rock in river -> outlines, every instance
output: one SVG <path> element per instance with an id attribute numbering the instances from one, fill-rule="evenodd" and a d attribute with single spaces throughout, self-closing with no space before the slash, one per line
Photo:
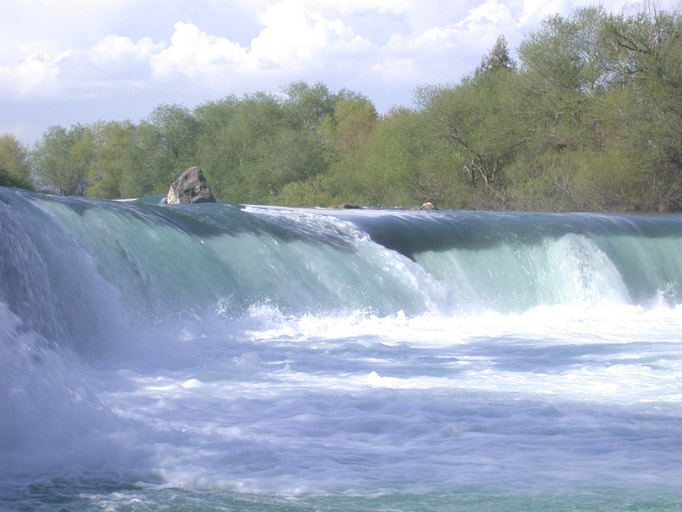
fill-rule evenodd
<path id="1" fill-rule="evenodd" d="M 171 186 L 165 201 L 168 204 L 191 203 L 214 202 L 216 201 L 211 192 L 210 187 L 204 176 L 203 172 L 199 166 L 194 166 L 187 169 L 179 178 L 175 180 Z"/>

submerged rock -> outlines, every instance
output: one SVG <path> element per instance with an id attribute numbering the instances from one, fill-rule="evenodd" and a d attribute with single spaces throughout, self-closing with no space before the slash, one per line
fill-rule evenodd
<path id="1" fill-rule="evenodd" d="M 187 169 L 179 178 L 175 180 L 171 186 L 165 201 L 168 204 L 191 203 L 214 202 L 216 201 L 211 192 L 210 187 L 200 167 L 194 166 Z"/>

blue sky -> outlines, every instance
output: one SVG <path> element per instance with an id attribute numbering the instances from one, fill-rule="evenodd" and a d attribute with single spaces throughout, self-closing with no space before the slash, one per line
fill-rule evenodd
<path id="1" fill-rule="evenodd" d="M 88 123 L 100 120 L 144 119 L 159 103 L 179 103 L 190 107 L 231 94 L 266 91 L 278 94 L 291 81 L 324 82 L 334 91 L 344 87 L 367 95 L 382 113 L 396 105 L 410 106 L 417 85 L 455 82 L 473 70 L 501 33 L 505 35 L 513 51 L 543 17 L 555 13 L 569 15 L 578 7 L 595 3 L 581 0 L 223 0 L 14 0 L 5 4 L 0 22 L 0 133 L 12 133 L 30 145 L 53 123 L 67 127 L 76 122 Z M 601 4 L 609 11 L 630 13 L 642 7 L 642 3 L 629 0 L 604 0 Z M 667 10 L 679 5 L 679 0 L 659 2 Z"/>

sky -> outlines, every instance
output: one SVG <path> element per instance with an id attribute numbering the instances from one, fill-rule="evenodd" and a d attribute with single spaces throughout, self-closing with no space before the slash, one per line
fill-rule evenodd
<path id="1" fill-rule="evenodd" d="M 578 7 L 596 4 L 587 0 L 140 0 L 5 0 L 0 18 L 0 134 L 11 133 L 30 146 L 51 126 L 128 119 L 139 122 L 161 103 L 181 104 L 191 108 L 211 100 L 260 91 L 278 94 L 292 81 L 323 82 L 333 91 L 346 88 L 366 95 L 382 113 L 395 106 L 411 106 L 417 86 L 454 83 L 473 71 L 501 34 L 506 37 L 513 54 L 526 33 L 536 29 L 541 19 L 556 13 L 568 16 Z M 642 7 L 638 0 L 601 0 L 607 11 L 629 14 Z M 674 0 L 659 2 L 664 9 L 672 9 Z"/>

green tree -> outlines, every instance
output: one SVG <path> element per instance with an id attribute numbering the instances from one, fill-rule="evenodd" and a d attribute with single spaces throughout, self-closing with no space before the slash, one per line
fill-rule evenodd
<path id="1" fill-rule="evenodd" d="M 149 155 L 156 170 L 154 191 L 163 191 L 187 168 L 195 164 L 196 142 L 200 126 L 192 112 L 186 107 L 178 105 L 162 104 L 153 110 L 148 119 L 147 129 L 151 132 L 144 140 L 152 145 Z"/>
<path id="2" fill-rule="evenodd" d="M 311 132 L 315 130 L 322 119 L 332 114 L 334 110 L 334 105 L 337 100 L 336 95 L 332 94 L 326 85 L 318 82 L 311 86 L 306 81 L 298 81 L 290 84 L 283 90 L 287 97 L 283 104 L 283 108 L 286 116 L 291 125 L 305 129 Z"/>
<path id="3" fill-rule="evenodd" d="M 154 194 L 166 193 L 171 183 L 190 166 L 200 164 L 196 159 L 196 145 L 201 126 L 193 113 L 184 106 L 177 105 L 161 104 L 154 109 L 147 119 L 141 122 L 136 126 L 122 125 L 120 130 L 110 126 L 107 135 L 118 139 L 123 146 L 123 153 L 117 158 L 119 166 L 123 166 L 119 184 L 120 194 L 125 197 L 139 197 Z"/>
<path id="4" fill-rule="evenodd" d="M 129 121 L 119 122 L 111 121 L 105 123 L 101 121 L 90 126 L 94 155 L 88 167 L 87 175 L 90 185 L 87 191 L 87 195 L 92 197 L 113 198 L 121 198 L 121 182 L 125 173 L 130 172 L 134 165 L 135 143 L 135 133 L 136 127 Z"/>
<path id="5" fill-rule="evenodd" d="M 517 65 L 511 57 L 506 39 L 502 34 L 497 39 L 495 44 L 486 56 L 482 59 L 481 63 L 475 72 L 475 75 L 500 71 L 513 71 Z"/>
<path id="6" fill-rule="evenodd" d="M 630 172 L 635 162 L 628 148 L 631 131 L 633 97 L 625 89 L 618 65 L 621 59 L 617 54 L 609 29 L 614 19 L 601 8 L 578 9 L 570 19 L 555 15 L 544 20 L 539 29 L 524 40 L 519 50 L 520 62 L 517 127 L 524 139 L 524 150 L 506 170 L 510 203 L 512 208 L 559 210 L 571 209 L 594 210 L 629 209 L 639 203 L 626 198 L 637 188 L 635 173 Z"/>
<path id="7" fill-rule="evenodd" d="M 288 183 L 276 199 L 288 205 L 300 206 L 313 204 L 327 206 L 334 203 L 346 203 L 367 202 L 366 177 L 364 171 L 364 164 L 367 148 L 378 125 L 378 116 L 374 105 L 366 98 L 358 94 L 347 91 L 342 91 L 334 96 L 333 111 L 325 114 L 317 122 L 317 128 L 313 134 L 317 153 L 321 158 L 319 172 L 310 173 Z"/>
<path id="8" fill-rule="evenodd" d="M 283 166 L 273 165 L 277 155 L 272 154 L 282 147 L 290 153 L 297 149 L 289 147 L 289 141 L 280 133 L 283 126 L 283 114 L 280 100 L 275 96 L 264 93 L 256 93 L 240 99 L 232 96 L 217 102 L 211 102 L 199 107 L 195 111 L 202 125 L 203 129 L 198 141 L 198 157 L 217 196 L 225 200 L 235 202 L 265 202 L 278 187 L 280 182 L 287 179 L 280 174 L 287 170 Z"/>
<path id="9" fill-rule="evenodd" d="M 566 148 L 576 150 L 593 143 L 591 130 L 585 131 L 581 121 L 581 117 L 587 104 L 596 93 L 603 90 L 611 76 L 607 70 L 603 24 L 606 16 L 602 9 L 589 8 L 578 10 L 572 19 L 556 15 L 543 20 L 539 29 L 528 36 L 518 49 L 521 62 L 520 77 L 522 84 L 523 106 L 521 110 L 529 121 L 526 125 L 530 131 L 526 136 L 536 152 L 560 151 Z"/>
<path id="10" fill-rule="evenodd" d="M 562 94 L 581 91 L 590 93 L 605 87 L 615 79 L 613 73 L 613 48 L 608 39 L 607 26 L 611 18 L 601 7 L 591 7 L 577 10 L 570 19 L 556 14 L 543 20 L 538 30 L 529 34 L 520 45 L 519 52 L 522 71 L 528 73 L 529 86 L 555 92 L 553 99 Z"/>
<path id="11" fill-rule="evenodd" d="M 32 152 L 36 176 L 41 187 L 48 191 L 56 192 L 62 195 L 83 195 L 87 188 L 87 170 L 93 156 L 91 144 L 91 136 L 85 126 L 76 123 L 68 130 L 60 126 L 51 126 L 43 135 Z"/>
<path id="12" fill-rule="evenodd" d="M 31 169 L 30 165 L 28 149 L 11 134 L 5 134 L 0 136 L 0 186 L 10 186 L 28 189 L 32 189 L 33 186 L 30 174 Z"/>
<path id="13" fill-rule="evenodd" d="M 682 16 L 678 13 L 670 13 L 659 10 L 654 4 L 650 4 L 635 17 L 620 17 L 613 19 L 608 29 L 618 55 L 620 65 L 618 69 L 624 84 L 634 90 L 637 96 L 632 123 L 634 136 L 631 142 L 636 146 L 640 161 L 650 172 L 648 178 L 649 188 L 647 209 L 661 211 L 678 211 L 682 209 Z"/>
<path id="14" fill-rule="evenodd" d="M 325 152 L 324 127 L 332 120 L 336 106 L 340 101 L 360 97 L 345 90 L 333 95 L 324 84 L 318 84 L 311 86 L 304 82 L 296 82 L 285 88 L 286 98 L 282 99 L 276 96 L 260 92 L 239 98 L 232 96 L 196 107 L 195 113 L 202 127 L 197 144 L 198 157 L 218 197 L 233 202 L 274 202 L 286 200 L 280 194 L 286 185 L 289 191 L 327 171 L 330 162 L 329 154 Z"/>
<path id="15" fill-rule="evenodd" d="M 374 106 L 369 100 L 363 97 L 355 99 L 341 99 L 335 103 L 333 112 L 323 118 L 319 125 L 317 133 L 328 160 L 333 162 L 348 158 L 355 158 L 362 152 L 378 123 L 378 115 Z"/>
<path id="16" fill-rule="evenodd" d="M 516 75 L 507 69 L 480 74 L 465 80 L 457 87 L 429 87 L 418 90 L 418 105 L 428 120 L 428 133 L 432 136 L 451 145 L 459 156 L 458 164 L 465 175 L 474 202 L 471 206 L 481 208 L 506 209 L 504 167 L 513 160 L 520 147 L 522 137 L 518 129 L 518 112 L 515 107 Z"/>
<path id="17" fill-rule="evenodd" d="M 457 196 L 462 190 L 463 177 L 459 171 L 462 163 L 454 146 L 442 138 L 432 136 L 432 120 L 429 113 L 419 112 L 404 108 L 394 109 L 383 119 L 369 148 L 367 162 L 366 179 L 373 203 L 391 206 L 408 206 L 419 205 L 427 201 L 449 207 L 461 207 L 463 198 Z"/>

